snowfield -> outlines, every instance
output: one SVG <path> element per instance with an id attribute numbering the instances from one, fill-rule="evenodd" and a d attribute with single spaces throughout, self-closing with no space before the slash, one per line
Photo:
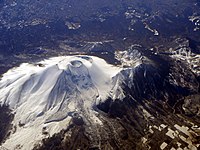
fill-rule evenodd
<path id="1" fill-rule="evenodd" d="M 96 116 L 97 112 L 93 111 L 93 107 L 101 101 L 105 101 L 113 93 L 112 89 L 117 88 L 112 79 L 123 69 L 106 63 L 103 59 L 92 56 L 62 56 L 48 59 L 35 64 L 29 64 L 25 63 L 17 67 L 10 70 L 4 74 L 0 82 L 0 105 L 6 104 L 12 109 L 15 114 L 13 125 L 16 126 L 16 129 L 5 142 L 3 146 L 9 149 L 15 149 L 16 147 L 20 147 L 25 150 L 33 148 L 34 145 L 39 143 L 41 139 L 46 137 L 48 135 L 42 134 L 44 130 L 51 136 L 68 126 L 72 117 L 70 114 L 75 112 L 81 115 L 87 116 L 89 122 L 96 123 L 102 125 L 101 121 Z"/>

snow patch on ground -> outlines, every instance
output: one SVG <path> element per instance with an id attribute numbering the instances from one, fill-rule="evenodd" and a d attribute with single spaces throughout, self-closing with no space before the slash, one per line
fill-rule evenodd
<path id="1" fill-rule="evenodd" d="M 194 23 L 195 26 L 194 31 L 198 31 L 200 28 L 200 16 L 197 14 L 193 14 L 193 15 L 188 17 L 189 21 L 192 21 L 190 22 Z"/>

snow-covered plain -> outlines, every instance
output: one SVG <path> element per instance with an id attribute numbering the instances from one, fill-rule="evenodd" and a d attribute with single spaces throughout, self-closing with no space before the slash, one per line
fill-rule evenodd
<path id="1" fill-rule="evenodd" d="M 17 67 L 10 70 L 4 74 L 0 82 L 0 105 L 6 104 L 12 109 L 15 114 L 13 125 L 16 126 L 16 129 L 5 142 L 3 146 L 9 149 L 14 149 L 21 146 L 23 150 L 32 149 L 34 145 L 40 142 L 40 140 L 46 136 L 51 136 L 55 133 L 60 131 L 68 126 L 72 117 L 70 113 L 76 112 L 88 116 L 90 122 L 96 123 L 101 125 L 101 121 L 96 116 L 97 112 L 93 111 L 93 106 L 99 103 L 99 101 L 105 101 L 109 96 L 114 86 L 112 80 L 112 78 L 118 74 L 122 69 L 122 68 L 110 65 L 100 58 L 92 56 L 59 56 L 61 57 L 56 57 L 33 64 L 24 63 Z M 49 134 L 47 135 L 41 133 L 45 130 Z"/>

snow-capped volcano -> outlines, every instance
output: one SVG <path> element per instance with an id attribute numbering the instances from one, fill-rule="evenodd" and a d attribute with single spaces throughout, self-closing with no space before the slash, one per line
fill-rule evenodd
<path id="1" fill-rule="evenodd" d="M 183 89 L 188 86 L 189 91 L 199 88 L 194 75 L 188 70 L 191 80 L 182 80 L 179 87 L 173 83 L 167 74 L 172 74 L 174 79 L 178 79 L 178 74 L 173 74 L 177 69 L 168 72 L 168 63 L 163 59 L 150 59 L 140 53 L 132 47 L 128 52 L 122 52 L 117 54 L 117 59 L 121 62 L 121 66 L 116 66 L 109 64 L 103 59 L 93 56 L 82 55 L 72 56 L 63 56 L 51 58 L 40 62 L 31 64 L 25 63 L 17 67 L 10 70 L 4 74 L 0 81 L 0 102 L 1 112 L 6 112 L 0 119 L 3 123 L 3 127 L 8 126 L 2 135 L 0 149 L 5 148 L 11 150 L 17 149 L 24 150 L 48 150 L 54 147 L 53 149 L 106 149 L 104 146 L 112 146 L 108 149 L 120 149 L 120 145 L 114 145 L 118 142 L 124 144 L 124 147 L 133 144 L 132 147 L 126 149 L 134 149 L 133 139 L 140 146 L 144 144 L 139 142 L 147 139 L 154 144 L 155 142 L 151 135 L 154 134 L 154 130 L 148 130 L 153 126 L 162 132 L 157 126 L 163 125 L 171 131 L 176 126 L 174 123 L 181 125 L 184 121 L 181 119 L 173 118 L 175 114 L 168 108 L 174 105 L 179 97 L 186 98 L 181 95 L 188 91 Z M 186 111 L 194 110 L 196 114 L 195 108 L 198 103 L 198 98 L 196 103 L 192 104 L 192 109 L 186 107 L 190 101 L 182 102 Z M 188 143 L 185 139 L 189 146 L 199 146 L 191 143 L 191 139 L 196 139 L 193 136 Z M 162 133 L 164 137 L 168 137 L 168 130 Z M 9 117 L 6 121 L 2 119 Z M 185 125 L 187 128 L 187 118 Z M 192 95 L 194 98 L 199 96 Z M 163 118 L 168 121 L 162 121 Z M 172 70 L 174 66 L 170 66 Z M 77 144 L 77 147 L 72 147 Z"/>
<path id="2" fill-rule="evenodd" d="M 50 136 L 68 126 L 71 119 L 71 115 L 76 112 L 81 116 L 83 114 L 87 116 L 89 122 L 101 124 L 101 121 L 96 116 L 97 112 L 93 111 L 93 106 L 107 99 L 110 95 L 113 87 L 114 87 L 112 79 L 116 74 L 120 72 L 121 68 L 107 64 L 104 60 L 93 56 L 63 56 L 61 57 L 57 57 L 42 61 L 36 64 L 23 64 L 16 68 L 10 70 L 4 74 L 0 82 L 0 101 L 1 105 L 7 105 L 12 109 L 15 114 L 13 125 L 16 126 L 16 129 L 5 142 L 3 146 L 10 149 L 14 149 L 17 145 L 21 145 L 23 149 L 29 149 L 46 135 L 42 134 L 44 128 L 50 135 Z M 22 127 L 18 127 L 20 123 Z"/>

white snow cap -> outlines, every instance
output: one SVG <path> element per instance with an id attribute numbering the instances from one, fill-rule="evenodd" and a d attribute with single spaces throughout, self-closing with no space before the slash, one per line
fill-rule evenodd
<path id="1" fill-rule="evenodd" d="M 106 63 L 106 61 L 100 58 L 92 56 L 83 56 L 64 56 L 51 58 L 40 62 L 36 64 L 29 64 L 25 63 L 17 67 L 10 70 L 4 74 L 0 82 L 0 103 L 9 105 L 10 107 L 15 113 L 13 124 L 17 126 L 16 132 L 12 133 L 3 145 L 3 146 L 9 149 L 14 149 L 18 144 L 22 145 L 22 149 L 30 149 L 45 136 L 42 134 L 43 126 L 49 132 L 50 136 L 64 128 L 66 128 L 71 119 L 70 112 L 85 113 L 93 122 L 101 124 L 101 122 L 97 117 L 92 107 L 98 103 L 107 99 L 113 87 L 112 77 L 113 77 L 122 70 L 120 68 Z M 23 128 L 18 126 L 19 123 L 24 124 Z"/>

